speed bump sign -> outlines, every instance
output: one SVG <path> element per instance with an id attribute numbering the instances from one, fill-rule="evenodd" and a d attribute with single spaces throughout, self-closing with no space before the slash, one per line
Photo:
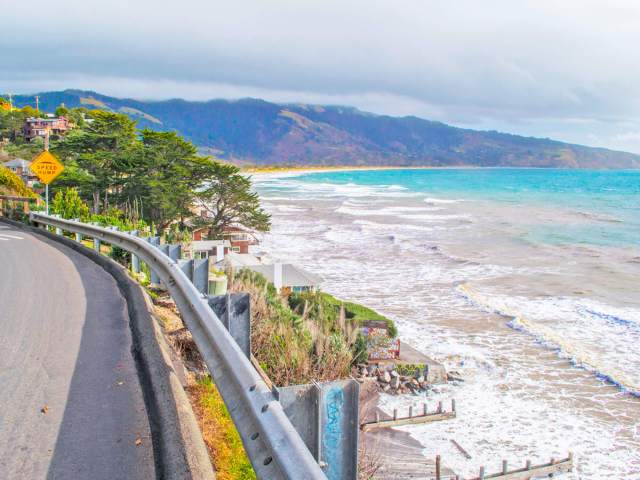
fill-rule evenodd
<path id="1" fill-rule="evenodd" d="M 57 176 L 61 174 L 64 169 L 64 167 L 53 154 L 48 151 L 44 151 L 35 158 L 30 166 L 30 168 L 35 175 L 39 178 L 42 183 L 47 185 L 53 181 Z"/>

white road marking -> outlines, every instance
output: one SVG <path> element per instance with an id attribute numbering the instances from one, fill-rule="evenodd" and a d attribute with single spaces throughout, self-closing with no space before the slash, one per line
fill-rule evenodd
<path id="1" fill-rule="evenodd" d="M 0 237 L 0 241 L 9 241 L 9 240 L 8 238 L 4 238 Z"/>
<path id="2" fill-rule="evenodd" d="M 10 238 L 22 240 L 24 238 L 22 237 L 8 234 L 0 233 L 0 238 L 8 239 Z"/>

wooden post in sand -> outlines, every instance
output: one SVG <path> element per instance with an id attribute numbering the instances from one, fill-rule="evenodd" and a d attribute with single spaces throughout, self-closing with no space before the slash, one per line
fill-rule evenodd
<path id="1" fill-rule="evenodd" d="M 441 459 L 440 455 L 437 455 L 436 458 L 435 471 L 436 469 L 436 480 L 441 480 Z"/>

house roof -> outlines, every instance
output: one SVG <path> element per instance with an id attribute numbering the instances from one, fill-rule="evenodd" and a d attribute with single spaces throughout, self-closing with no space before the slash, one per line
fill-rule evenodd
<path id="1" fill-rule="evenodd" d="M 309 272 L 298 266 L 291 264 L 282 264 L 282 287 L 312 287 L 320 285 L 322 281 L 321 277 Z M 269 282 L 273 283 L 275 266 L 273 263 L 269 265 L 256 265 L 246 266 L 251 270 L 262 274 Z"/>
<path id="2" fill-rule="evenodd" d="M 263 264 L 262 260 L 256 256 L 248 253 L 244 254 L 234 252 L 230 252 L 226 254 L 224 260 L 221 262 L 234 268 L 239 268 Z"/>
<path id="3" fill-rule="evenodd" d="M 217 246 L 221 246 L 230 247 L 230 242 L 227 240 L 202 240 L 198 241 L 192 241 L 189 246 L 190 251 L 208 251 L 213 249 Z"/>
<path id="4" fill-rule="evenodd" d="M 16 158 L 14 159 L 4 163 L 3 165 L 8 168 L 20 168 L 27 169 L 31 164 L 31 162 L 21 158 Z"/>

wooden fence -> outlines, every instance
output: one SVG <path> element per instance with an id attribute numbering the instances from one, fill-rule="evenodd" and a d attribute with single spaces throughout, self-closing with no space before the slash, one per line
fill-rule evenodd
<path id="1" fill-rule="evenodd" d="M 480 467 L 478 476 L 469 478 L 464 480 L 492 480 L 496 479 L 503 480 L 527 480 L 544 477 L 553 477 L 553 474 L 570 472 L 573 468 L 573 454 L 569 453 L 568 457 L 560 460 L 552 459 L 547 463 L 536 465 L 532 465 L 531 460 L 526 461 L 524 468 L 520 468 L 509 470 L 507 461 L 503 459 L 501 471 L 493 474 L 486 474 L 484 465 Z M 443 480 L 441 474 L 441 458 L 438 454 L 436 457 L 436 480 Z M 458 474 L 453 477 L 456 480 L 463 480 Z"/>
<path id="2" fill-rule="evenodd" d="M 33 206 L 41 204 L 41 200 L 38 198 L 21 197 L 15 196 L 0 195 L 0 216 L 16 220 L 22 220 L 27 217 Z"/>
<path id="3" fill-rule="evenodd" d="M 361 424 L 361 431 L 368 431 L 383 428 L 388 428 L 405 425 L 419 424 L 456 418 L 456 410 L 455 399 L 451 399 L 451 411 L 447 412 L 443 411 L 443 403 L 439 401 L 437 409 L 433 412 L 428 412 L 428 408 L 426 403 L 423 404 L 422 413 L 414 416 L 413 407 L 409 407 L 408 416 L 399 418 L 397 409 L 394 409 L 392 419 L 381 419 L 379 413 L 376 411 L 376 419 L 371 422 L 366 422 Z"/>

